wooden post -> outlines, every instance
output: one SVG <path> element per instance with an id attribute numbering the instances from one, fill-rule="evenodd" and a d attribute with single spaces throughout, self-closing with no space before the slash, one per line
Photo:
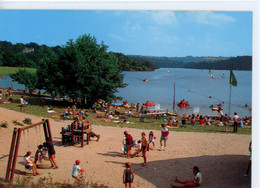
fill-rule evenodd
<path id="1" fill-rule="evenodd" d="M 5 181 L 9 181 L 10 179 L 10 174 L 11 164 L 13 160 L 14 152 L 14 148 L 16 144 L 17 132 L 18 129 L 16 128 L 14 128 L 12 140 L 10 150 L 8 162 L 7 168 Z"/>
<path id="2" fill-rule="evenodd" d="M 71 142 L 73 146 L 74 144 L 74 121 L 71 125 L 71 130 L 72 137 L 71 140 L 72 138 Z"/>
<path id="3" fill-rule="evenodd" d="M 48 133 L 46 125 L 46 121 L 44 119 L 41 121 L 44 121 L 43 126 L 44 133 L 45 137 L 45 141 L 49 140 L 48 139 Z"/>
<path id="4" fill-rule="evenodd" d="M 82 124 L 81 131 L 81 147 L 84 147 L 84 126 Z"/>
<path id="5" fill-rule="evenodd" d="M 48 138 L 49 138 L 51 142 L 53 142 L 52 137 L 52 135 L 50 125 L 48 118 L 47 120 L 44 121 L 47 123 L 47 130 Z"/>
<path id="6" fill-rule="evenodd" d="M 17 157 L 19 148 L 21 133 L 21 129 L 18 129 L 17 141 L 16 143 L 14 155 L 12 167 L 11 172 L 11 176 L 10 180 L 13 181 L 14 176 L 14 172 L 16 165 Z"/>
<path id="7" fill-rule="evenodd" d="M 63 126 L 62 128 L 62 145 L 66 144 L 65 143 L 65 135 L 64 137 L 65 131 Z"/>

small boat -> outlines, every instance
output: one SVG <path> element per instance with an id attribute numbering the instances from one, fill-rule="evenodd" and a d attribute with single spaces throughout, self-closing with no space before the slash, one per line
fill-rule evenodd
<path id="1" fill-rule="evenodd" d="M 148 80 L 147 79 L 143 79 L 143 82 L 147 82 Z"/>

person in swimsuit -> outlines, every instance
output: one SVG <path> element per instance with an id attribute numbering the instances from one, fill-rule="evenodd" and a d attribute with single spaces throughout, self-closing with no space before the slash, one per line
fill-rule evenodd
<path id="1" fill-rule="evenodd" d="M 129 186 L 129 188 L 131 188 L 132 184 L 134 180 L 134 174 L 131 168 L 130 167 L 130 163 L 128 162 L 126 163 L 125 164 L 126 169 L 124 170 L 123 177 L 123 183 L 125 184 L 125 188 L 127 188 L 128 184 Z"/>
<path id="2" fill-rule="evenodd" d="M 141 139 L 142 141 L 142 152 L 144 160 L 143 166 L 146 166 L 147 159 L 146 158 L 146 153 L 148 142 L 145 136 L 146 136 L 145 132 L 143 132 L 141 133 L 142 137 Z"/>

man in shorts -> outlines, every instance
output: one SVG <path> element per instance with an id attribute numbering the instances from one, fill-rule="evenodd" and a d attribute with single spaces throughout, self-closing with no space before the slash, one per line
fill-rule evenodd
<path id="1" fill-rule="evenodd" d="M 126 140 L 127 154 L 128 157 L 132 156 L 131 155 L 131 148 L 133 145 L 133 139 L 131 135 L 126 132 L 128 131 L 124 131 L 124 133 Z"/>

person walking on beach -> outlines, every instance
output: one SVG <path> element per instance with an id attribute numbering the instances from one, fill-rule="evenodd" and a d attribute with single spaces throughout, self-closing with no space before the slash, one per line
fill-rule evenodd
<path id="1" fill-rule="evenodd" d="M 145 132 L 143 132 L 141 133 L 142 137 L 141 139 L 142 141 L 142 152 L 144 160 L 144 162 L 143 166 L 146 166 L 146 161 L 147 163 L 146 157 L 146 153 L 148 142 L 145 136 Z"/>
<path id="2" fill-rule="evenodd" d="M 197 187 L 201 184 L 202 180 L 202 174 L 200 172 L 199 168 L 196 166 L 193 167 L 193 172 L 195 176 L 193 180 L 191 181 L 183 181 L 179 180 L 176 176 L 176 178 L 175 182 L 181 183 L 183 185 L 176 185 L 170 184 L 170 186 L 175 188 L 184 187 Z"/>
<path id="3" fill-rule="evenodd" d="M 168 137 L 169 133 L 168 129 L 166 127 L 164 123 L 163 125 L 162 123 L 161 128 L 162 126 L 161 131 L 160 146 L 161 146 L 160 149 L 160 151 L 164 150 L 165 152 L 166 148 L 166 141 Z M 164 149 L 162 143 L 162 142 L 164 142 Z"/>
<path id="4" fill-rule="evenodd" d="M 128 162 L 126 163 L 125 164 L 126 169 L 124 170 L 123 177 L 123 183 L 125 184 L 125 188 L 127 188 L 129 184 L 129 187 L 130 188 L 131 188 L 132 184 L 134 180 L 134 174 L 131 168 L 130 167 L 130 163 Z"/>

